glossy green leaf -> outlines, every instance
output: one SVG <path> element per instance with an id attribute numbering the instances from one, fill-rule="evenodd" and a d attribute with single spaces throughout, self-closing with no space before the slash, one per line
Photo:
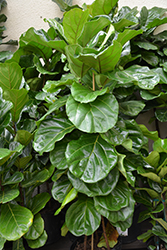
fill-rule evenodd
<path id="1" fill-rule="evenodd" d="M 85 135 L 80 137 L 79 140 L 75 140 L 70 142 L 67 147 L 66 153 L 66 157 L 69 164 L 69 169 L 71 173 L 75 176 L 79 178 L 83 181 L 87 183 L 95 183 L 105 178 L 114 167 L 117 161 L 117 155 L 113 146 L 105 141 L 98 135 L 92 135 L 94 134 L 90 135 Z"/>
<path id="2" fill-rule="evenodd" d="M 1 203 L 3 204 L 13 200 L 19 195 L 19 190 L 17 189 L 6 189 L 4 188 L 3 192 L 1 189 L 0 194 L 0 203 Z"/>
<path id="3" fill-rule="evenodd" d="M 155 225 L 154 227 L 153 225 L 152 232 L 157 236 L 161 236 L 166 237 L 166 233 L 164 229 L 159 225 Z"/>
<path id="4" fill-rule="evenodd" d="M 149 131 L 145 125 L 141 124 L 139 124 L 139 126 L 143 134 L 143 135 L 152 140 L 155 141 L 159 138 L 158 136 L 158 132 L 156 131 Z"/>
<path id="5" fill-rule="evenodd" d="M 18 130 L 15 138 L 16 140 L 17 141 L 23 145 L 27 146 L 29 144 L 33 137 L 33 135 L 29 132 L 25 130 Z"/>
<path id="6" fill-rule="evenodd" d="M 30 248 L 36 249 L 37 248 L 44 246 L 46 242 L 48 237 L 46 231 L 44 230 L 41 236 L 35 240 L 27 240 L 27 242 Z"/>
<path id="7" fill-rule="evenodd" d="M 89 15 L 89 11 L 87 10 L 84 11 L 78 8 L 73 8 L 75 9 L 72 9 L 66 13 L 63 20 L 63 24 L 65 37 L 66 37 L 69 44 L 76 44 L 77 42 L 77 40 L 80 35 L 82 31 L 83 27 L 87 20 Z"/>
<path id="8" fill-rule="evenodd" d="M 2 184 L 5 185 L 15 184 L 21 182 L 24 178 L 24 176 L 21 172 L 17 171 L 15 172 L 9 177 L 2 180 Z"/>
<path id="9" fill-rule="evenodd" d="M 14 62 L 10 63 L 5 62 L 7 63 L 1 63 L 0 66 L 0 73 L 1 77 L 0 82 L 0 86 L 4 91 L 7 90 L 15 89 L 19 89 L 22 79 L 22 71 L 20 65 Z"/>
<path id="10" fill-rule="evenodd" d="M 13 122 L 17 122 L 20 116 L 20 114 L 23 108 L 28 101 L 29 99 L 28 95 L 28 91 L 26 89 L 22 88 L 22 89 L 15 90 L 17 89 L 6 90 L 4 93 L 4 98 L 7 100 L 12 102 L 13 104 L 13 108 L 11 110 L 12 118 Z"/>
<path id="11" fill-rule="evenodd" d="M 76 236 L 86 235 L 90 235 L 96 231 L 96 230 L 100 225 L 101 220 L 101 216 L 97 211 L 94 206 L 93 201 L 92 199 L 85 196 L 79 196 L 78 200 L 69 207 L 66 213 L 66 216 L 65 221 L 68 228 L 70 232 Z"/>
<path id="12" fill-rule="evenodd" d="M 135 188 L 138 190 L 143 190 L 147 192 L 150 196 L 150 197 L 154 199 L 159 198 L 159 194 L 157 192 L 150 188 Z"/>
<path id="13" fill-rule="evenodd" d="M 105 133 L 101 134 L 101 137 L 109 143 L 110 143 L 116 146 L 116 145 L 120 145 L 127 139 L 128 133 L 128 129 L 127 131 L 125 125 L 123 121 L 118 121 L 116 125 Z"/>
<path id="14" fill-rule="evenodd" d="M 76 101 L 70 96 L 67 101 L 66 106 L 66 111 L 70 121 L 80 130 L 89 133 L 98 133 L 96 132 L 102 133 L 106 132 L 110 129 L 116 124 L 118 115 L 118 104 L 116 98 L 112 95 L 108 94 L 104 94 L 106 95 L 100 96 L 94 101 L 90 103 L 80 103 Z"/>
<path id="15" fill-rule="evenodd" d="M 5 163 L 10 157 L 14 152 L 15 151 L 12 151 L 6 148 L 0 148 L 0 163 L 1 165 Z"/>
<path id="16" fill-rule="evenodd" d="M 162 139 L 160 138 L 154 142 L 153 146 L 153 150 L 160 152 L 167 152 L 167 139 Z"/>
<path id="17" fill-rule="evenodd" d="M 57 142 L 53 151 L 50 152 L 50 160 L 51 162 L 57 169 L 64 170 L 68 168 L 68 164 L 66 158 L 65 159 L 65 154 L 67 143 L 69 141 L 62 140 L 64 141 Z"/>
<path id="18" fill-rule="evenodd" d="M 127 19 L 121 18 L 123 19 L 119 19 L 121 20 L 115 23 L 113 23 L 113 25 L 116 31 L 120 31 L 124 28 L 135 24 L 136 23 Z"/>
<path id="19" fill-rule="evenodd" d="M 51 197 L 48 193 L 44 192 L 39 194 L 38 194 L 31 198 L 31 199 L 27 205 L 27 206 L 31 211 L 34 215 L 36 214 L 44 208 L 47 203 L 50 199 Z"/>
<path id="20" fill-rule="evenodd" d="M 19 205 L 16 205 L 8 203 L 7 204 L 3 204 L 1 207 L 0 226 L 0 233 L 2 236 L 3 237 L 10 241 L 13 240 L 13 241 L 18 239 L 22 236 L 28 231 L 30 226 L 32 225 L 33 217 L 31 211 L 26 208 Z"/>
<path id="21" fill-rule="evenodd" d="M 64 34 L 64 32 L 63 25 L 55 19 L 49 18 L 48 19 L 44 19 L 44 21 L 48 22 L 50 26 L 54 28 L 54 30 L 58 31 L 58 32 L 66 41 L 66 38 Z"/>
<path id="22" fill-rule="evenodd" d="M 145 105 L 142 101 L 137 101 L 133 100 L 135 101 L 131 100 L 133 101 L 126 101 L 119 103 L 120 111 L 122 113 L 129 116 L 136 116 L 144 109 Z"/>
<path id="23" fill-rule="evenodd" d="M 90 13 L 93 17 L 99 15 L 108 15 L 111 11 L 117 4 L 118 0 L 111 0 L 113 1 L 105 0 L 95 0 L 92 4 L 87 6 L 90 12 Z"/>
<path id="24" fill-rule="evenodd" d="M 160 158 L 160 154 L 156 151 L 154 151 L 150 152 L 150 153 L 144 160 L 152 166 L 156 168 L 158 166 Z"/>
<path id="25" fill-rule="evenodd" d="M 105 73 L 105 72 L 114 70 L 114 69 L 120 58 L 122 50 L 122 46 L 119 42 L 115 41 L 114 41 L 112 45 L 111 45 L 101 52 L 97 54 L 97 51 L 95 55 L 95 53 L 80 53 L 80 55 L 78 58 L 84 63 L 90 67 L 92 67 L 96 69 L 99 73 Z M 83 50 L 83 52 L 88 52 L 84 50 Z"/>
<path id="26" fill-rule="evenodd" d="M 0 235 L 0 249 L 2 250 L 6 241 L 7 240 Z"/>
<path id="27" fill-rule="evenodd" d="M 34 149 L 42 155 L 44 151 L 45 152 L 49 152 L 53 150 L 55 145 L 55 142 L 60 141 L 65 135 L 69 133 L 73 130 L 75 129 L 75 127 L 70 121 L 65 118 L 58 118 L 54 117 L 51 119 L 49 118 L 41 122 L 41 123 L 35 135 L 33 145 Z"/>
<path id="28" fill-rule="evenodd" d="M 167 120 L 167 108 L 162 108 L 164 109 L 156 109 L 155 114 L 156 118 L 161 122 L 166 122 Z"/>
<path id="29" fill-rule="evenodd" d="M 135 42 L 135 46 L 136 45 L 140 48 L 142 48 L 146 50 L 157 50 L 158 48 L 158 47 L 154 45 L 154 44 L 147 41 L 137 41 L 139 42 Z"/>
<path id="30" fill-rule="evenodd" d="M 44 230 L 44 222 L 40 214 L 39 213 L 35 215 L 33 221 L 33 223 L 29 229 L 29 231 L 24 235 L 24 239 L 25 238 L 29 240 L 34 240 L 40 237 L 42 234 Z"/>
<path id="31" fill-rule="evenodd" d="M 141 30 L 131 30 L 125 29 L 124 32 L 118 34 L 117 42 L 119 42 L 122 46 L 127 42 L 136 36 L 143 33 L 143 31 Z"/>
<path id="32" fill-rule="evenodd" d="M 44 182 L 48 179 L 49 179 L 50 175 L 49 171 L 46 169 L 44 169 L 40 171 L 38 170 L 39 171 L 35 171 L 32 173 L 27 173 L 27 175 L 25 177 L 24 181 L 22 183 L 22 187 L 26 188 L 31 186 L 34 185 L 38 185 Z"/>
<path id="33" fill-rule="evenodd" d="M 86 65 L 84 62 L 84 61 L 79 60 L 77 56 L 78 56 L 78 51 L 82 50 L 82 48 L 78 45 L 69 45 L 65 47 L 65 50 L 67 58 L 69 63 L 69 67 L 72 72 L 75 75 L 82 78 L 87 72 L 91 67 L 91 66 Z"/>
<path id="34" fill-rule="evenodd" d="M 99 18 L 89 21 L 85 23 L 82 31 L 81 34 L 78 39 L 78 43 L 83 47 L 85 47 L 91 40 L 94 36 L 98 34 L 98 32 L 102 31 L 105 27 L 111 24 L 111 21 L 108 19 L 102 16 L 99 17 Z M 89 31 L 91 30 L 92 32 Z"/>
<path id="35" fill-rule="evenodd" d="M 14 164 L 16 166 L 17 166 L 18 169 L 24 169 L 30 161 L 32 159 L 32 155 L 24 157 L 21 158 L 19 157 L 18 156 Z"/>
<path id="36" fill-rule="evenodd" d="M 58 180 L 54 182 L 52 187 L 51 194 L 52 192 L 52 197 L 60 203 L 62 203 L 66 196 L 68 194 L 72 187 L 71 183 L 67 177 L 66 175 L 62 175 Z"/>
<path id="37" fill-rule="evenodd" d="M 127 231 L 125 230 L 129 229 L 132 224 L 133 220 L 133 213 L 127 220 L 123 221 L 118 221 L 115 223 L 113 223 L 113 227 L 114 226 L 121 229 L 123 231 Z"/>
<path id="38" fill-rule="evenodd" d="M 87 103 L 95 101 L 95 99 L 99 96 L 103 95 L 108 92 L 109 92 L 109 89 L 107 88 L 99 90 L 94 91 L 91 89 L 78 83 L 73 83 L 71 89 L 71 93 L 73 97 L 75 100 L 76 101 L 83 103 Z"/>
<path id="39" fill-rule="evenodd" d="M 105 196 L 98 196 L 94 197 L 94 200 L 96 209 L 98 209 L 99 206 L 104 208 L 105 209 L 113 212 L 114 211 L 118 211 L 123 208 L 127 206 L 128 206 L 129 202 L 129 198 L 130 194 L 129 188 L 122 182 L 120 180 L 114 190 L 110 191 L 112 192 Z"/>
<path id="40" fill-rule="evenodd" d="M 48 70 L 43 67 L 41 62 L 38 56 L 34 56 L 34 60 L 32 61 L 34 61 L 34 65 L 35 65 L 37 70 L 38 70 L 39 73 L 46 75 L 46 74 L 49 75 L 56 75 L 60 73 L 58 72 L 53 72 Z"/>
<path id="41" fill-rule="evenodd" d="M 115 187 L 116 186 L 119 179 L 119 172 L 117 168 L 115 168 L 110 171 L 110 172 L 107 176 L 107 177 L 102 180 L 95 183 L 86 183 L 81 180 L 73 175 L 69 172 L 68 175 L 68 177 L 70 181 L 74 187 L 78 192 L 83 193 L 90 197 L 108 195 Z"/>
<path id="42" fill-rule="evenodd" d="M 154 67 L 158 65 L 159 61 L 158 56 L 155 55 L 154 52 L 143 51 L 141 52 L 142 58 L 142 59 L 152 66 L 154 66 Z"/>
<path id="43" fill-rule="evenodd" d="M 167 222 L 161 218 L 156 218 L 155 216 L 151 215 L 151 218 L 158 222 L 166 231 L 167 229 Z"/>
<path id="44" fill-rule="evenodd" d="M 78 193 L 73 187 L 67 194 L 64 199 L 62 203 L 60 208 L 55 212 L 55 215 L 58 215 L 59 213 L 65 206 L 66 205 L 72 201 L 76 199 Z"/>

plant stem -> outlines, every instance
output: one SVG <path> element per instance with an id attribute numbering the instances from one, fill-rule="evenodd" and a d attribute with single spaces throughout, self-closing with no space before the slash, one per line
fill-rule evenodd
<path id="1" fill-rule="evenodd" d="M 94 234 L 92 234 L 91 241 L 91 250 L 94 250 Z"/>
<path id="2" fill-rule="evenodd" d="M 95 91 L 95 77 L 93 72 L 93 91 Z"/>
<path id="3" fill-rule="evenodd" d="M 87 246 L 87 236 L 85 234 L 84 241 L 84 250 L 86 250 Z"/>
<path id="4" fill-rule="evenodd" d="M 102 225 L 103 233 L 105 240 L 107 248 L 107 250 L 110 250 L 109 242 L 108 241 L 106 233 L 105 225 L 104 221 L 104 217 L 102 215 L 101 219 L 102 217 Z"/>

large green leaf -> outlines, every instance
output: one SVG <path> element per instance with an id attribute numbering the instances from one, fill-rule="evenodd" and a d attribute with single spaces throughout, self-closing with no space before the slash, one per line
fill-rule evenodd
<path id="1" fill-rule="evenodd" d="M 131 101 L 127 101 L 121 102 L 119 104 L 121 114 L 122 113 L 129 116 L 136 116 L 144 109 L 145 105 L 142 101 L 141 101 L 129 100 Z"/>
<path id="2" fill-rule="evenodd" d="M 113 212 L 114 211 L 118 211 L 123 208 L 127 206 L 128 206 L 129 202 L 129 198 L 130 194 L 129 188 L 124 184 L 124 182 L 119 181 L 117 184 L 117 185 L 114 190 L 110 191 L 112 192 L 105 196 L 98 196 L 94 197 L 94 200 L 96 209 L 98 209 L 98 206 L 103 207 L 103 208 Z"/>
<path id="3" fill-rule="evenodd" d="M 27 242 L 30 248 L 36 249 L 45 245 L 46 242 L 48 237 L 46 231 L 44 230 L 41 236 L 34 240 L 28 240 L 27 238 Z"/>
<path id="4" fill-rule="evenodd" d="M 12 249 L 13 250 L 25 250 L 23 242 L 23 238 L 21 238 L 13 242 Z"/>
<path id="5" fill-rule="evenodd" d="M 34 240 L 40 237 L 44 230 L 44 222 L 40 214 L 39 213 L 35 215 L 33 221 L 33 223 L 29 229 L 29 231 L 23 236 L 27 239 L 30 240 Z"/>
<path id="6" fill-rule="evenodd" d="M 59 202 L 60 203 L 62 203 L 66 196 L 68 194 L 72 187 L 71 183 L 67 177 L 66 175 L 62 175 L 57 181 L 55 181 L 52 187 L 51 193 L 52 193 L 53 198 Z"/>
<path id="7" fill-rule="evenodd" d="M 12 118 L 13 122 L 17 122 L 20 116 L 20 114 L 23 108 L 29 99 L 28 95 L 28 91 L 26 89 L 22 88 L 23 89 L 17 89 L 6 90 L 4 93 L 4 98 L 7 100 L 12 102 L 13 104 L 13 108 L 11 110 Z"/>
<path id="8" fill-rule="evenodd" d="M 85 23 L 82 31 L 81 34 L 78 39 L 78 43 L 83 47 L 85 47 L 97 33 L 103 30 L 103 28 L 104 28 L 110 24 L 111 22 L 110 20 L 102 16 L 100 16 L 100 17 L 91 21 L 89 21 Z M 91 33 L 90 31 L 91 29 Z"/>
<path id="9" fill-rule="evenodd" d="M 17 63 L 13 62 L 11 63 L 1 63 L 0 66 L 0 76 L 1 74 L 0 82 L 0 86 L 4 91 L 6 90 L 15 89 L 19 89 L 22 79 L 22 72 L 21 68 Z"/>
<path id="10" fill-rule="evenodd" d="M 38 185 L 44 182 L 49 179 L 50 175 L 50 173 L 47 169 L 43 169 L 43 170 L 34 171 L 33 173 L 26 173 L 24 181 L 22 183 L 22 187 L 27 188 L 25 187 L 29 187 L 33 185 Z"/>
<path id="11" fill-rule="evenodd" d="M 18 169 L 22 169 L 26 168 L 28 163 L 29 163 L 32 158 L 32 155 L 28 156 L 19 158 L 21 157 L 17 157 L 16 161 L 15 161 L 14 165 L 17 166 Z"/>
<path id="12" fill-rule="evenodd" d="M 10 157 L 14 152 L 15 151 L 12 151 L 6 148 L 0 148 L 0 165 L 4 164 Z"/>
<path id="13" fill-rule="evenodd" d="M 2 250 L 6 241 L 7 240 L 0 235 L 0 250 Z"/>
<path id="14" fill-rule="evenodd" d="M 35 150 L 41 154 L 43 154 L 43 152 L 49 152 L 53 150 L 55 145 L 55 142 L 59 141 L 68 133 L 69 133 L 76 128 L 75 127 L 70 121 L 65 118 L 58 118 L 54 117 L 51 119 L 49 118 L 41 122 L 41 123 L 35 135 L 33 145 Z"/>
<path id="15" fill-rule="evenodd" d="M 81 61 L 87 65 L 92 68 L 92 67 L 96 69 L 99 73 L 105 73 L 105 72 L 114 70 L 114 69 L 120 58 L 122 50 L 122 44 L 114 40 L 113 44 L 111 45 L 101 52 L 95 54 L 91 53 L 88 54 L 87 50 L 83 50 L 83 54 L 81 51 L 79 56 L 78 57 Z"/>
<path id="16" fill-rule="evenodd" d="M 105 141 L 98 135 L 94 134 L 96 135 L 85 135 L 80 137 L 79 140 L 75 140 L 70 142 L 67 147 L 66 153 L 66 157 L 69 164 L 69 169 L 72 174 L 87 183 L 95 183 L 105 178 L 114 167 L 117 161 L 117 155 L 113 146 Z"/>
<path id="17" fill-rule="evenodd" d="M 97 211 L 94 206 L 93 201 L 92 199 L 85 196 L 82 196 L 80 195 L 77 202 L 73 203 L 69 208 L 66 213 L 66 219 L 65 217 L 66 224 L 71 233 L 75 235 L 76 236 L 86 235 L 90 235 L 94 233 L 95 230 L 99 227 L 101 220 L 101 216 Z"/>
<path id="18" fill-rule="evenodd" d="M 124 32 L 118 34 L 117 42 L 121 43 L 122 46 L 127 42 L 129 41 L 134 37 L 140 34 L 142 34 L 143 31 L 141 30 L 131 30 L 125 29 Z"/>
<path id="19" fill-rule="evenodd" d="M 13 106 L 13 104 L 11 102 L 7 101 L 4 100 L 2 96 L 2 90 L 0 87 L 0 133 L 2 133 L 5 127 L 7 127 L 11 120 L 11 114 L 9 113 L 11 109 Z"/>
<path id="20" fill-rule="evenodd" d="M 77 42 L 77 40 L 81 33 L 84 25 L 87 20 L 89 15 L 89 11 L 87 10 L 84 11 L 78 8 L 73 8 L 75 9 L 72 9 L 66 13 L 63 20 L 63 24 L 65 37 L 66 37 L 69 44 L 76 44 Z"/>
<path id="21" fill-rule="evenodd" d="M 102 133 L 106 132 L 110 129 L 116 124 L 118 115 L 118 103 L 116 99 L 113 95 L 109 94 L 105 94 L 105 95 L 96 97 L 96 100 L 90 103 L 80 103 L 74 100 L 72 96 L 69 97 L 66 104 L 66 111 L 70 121 L 80 130 L 86 132 L 91 133 L 95 133 L 99 132 Z"/>
<path id="22" fill-rule="evenodd" d="M 19 195 L 19 190 L 17 189 L 6 189 L 4 188 L 3 192 L 1 189 L 0 194 L 0 203 L 1 203 L 3 204 L 13 200 Z"/>
<path id="23" fill-rule="evenodd" d="M 27 146 L 29 144 L 33 137 L 33 135 L 29 132 L 25 130 L 18 130 L 15 138 L 16 140 L 17 141 L 23 145 Z"/>
<path id="24" fill-rule="evenodd" d="M 107 88 L 99 90 L 94 91 L 91 89 L 78 83 L 73 83 L 71 89 L 71 93 L 72 95 L 76 102 L 77 101 L 83 103 L 87 103 L 92 102 L 99 96 L 103 95 L 109 91 L 109 89 Z"/>
<path id="25" fill-rule="evenodd" d="M 33 216 L 31 212 L 31 211 L 26 208 L 19 205 L 16 205 L 8 203 L 7 204 L 3 204 L 1 207 L 0 224 L 0 233 L 2 236 L 3 237 L 10 241 L 12 240 L 14 241 L 18 239 L 26 233 L 29 229 L 29 228 L 32 224 L 33 220 Z"/>
<path id="26" fill-rule="evenodd" d="M 161 153 L 162 152 L 167 152 L 167 139 L 162 139 L 160 138 L 154 142 L 153 146 L 153 150 L 157 151 Z"/>
<path id="27" fill-rule="evenodd" d="M 31 211 L 34 215 L 36 214 L 45 207 L 45 206 L 50 199 L 51 197 L 48 193 L 44 192 L 39 194 L 38 194 L 31 198 L 31 199 L 27 205 L 27 206 Z"/>
<path id="28" fill-rule="evenodd" d="M 115 188 L 119 179 L 119 172 L 117 168 L 113 168 L 107 176 L 107 177 L 102 180 L 95 183 L 86 183 L 81 180 L 73 175 L 69 172 L 68 175 L 69 180 L 77 191 L 85 194 L 90 197 L 92 197 L 100 195 L 100 196 L 107 195 Z"/>
<path id="29" fill-rule="evenodd" d="M 65 47 L 65 50 L 67 58 L 69 63 L 69 67 L 70 69 L 74 74 L 75 75 L 82 78 L 87 72 L 91 67 L 91 66 L 86 65 L 83 61 L 79 60 L 77 56 L 76 58 L 76 54 L 78 57 L 78 53 L 83 49 L 78 45 L 69 45 Z"/>
<path id="30" fill-rule="evenodd" d="M 53 71 L 53 72 L 48 70 L 44 68 L 41 62 L 39 57 L 35 55 L 34 54 L 34 58 L 33 62 L 34 60 L 34 65 L 35 65 L 37 70 L 38 70 L 39 73 L 46 75 L 46 74 L 51 75 L 55 75 L 59 74 L 59 72 Z"/>
<path id="31" fill-rule="evenodd" d="M 87 6 L 90 12 L 90 13 L 93 17 L 97 15 L 104 15 L 102 14 L 108 15 L 111 11 L 117 4 L 118 0 L 111 0 L 113 1 L 107 0 L 95 0 L 92 4 Z"/>
<path id="32" fill-rule="evenodd" d="M 7 185 L 14 184 L 21 182 L 24 178 L 24 177 L 23 173 L 19 172 L 20 171 L 15 171 L 12 175 L 7 177 L 8 178 L 3 178 L 2 183 L 3 185 Z"/>
<path id="33" fill-rule="evenodd" d="M 166 122 L 167 120 L 167 108 L 166 107 L 162 109 L 156 109 L 155 114 L 156 118 L 161 122 Z"/>

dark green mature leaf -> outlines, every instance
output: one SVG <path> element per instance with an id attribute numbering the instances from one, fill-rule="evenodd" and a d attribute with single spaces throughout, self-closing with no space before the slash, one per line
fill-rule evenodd
<path id="1" fill-rule="evenodd" d="M 23 89 L 14 89 L 6 90 L 4 93 L 4 98 L 7 100 L 12 102 L 13 104 L 13 106 L 11 110 L 12 117 L 12 121 L 15 122 L 17 122 L 20 116 L 20 114 L 23 108 L 28 101 L 29 99 L 28 95 L 28 91 L 26 89 L 22 88 Z"/>
<path id="2" fill-rule="evenodd" d="M 77 42 L 77 40 L 81 33 L 84 25 L 87 22 L 89 14 L 89 11 L 87 10 L 84 11 L 78 8 L 73 8 L 75 9 L 72 9 L 65 14 L 63 21 L 64 33 L 67 40 L 69 44 L 76 44 Z"/>
<path id="3" fill-rule="evenodd" d="M 138 46 L 140 48 L 147 50 L 158 50 L 158 47 L 152 43 L 151 43 L 148 41 L 140 41 L 133 43 Z"/>
<path id="4" fill-rule="evenodd" d="M 113 23 L 113 25 L 116 31 L 120 31 L 126 27 L 128 27 L 135 24 L 136 23 L 127 19 L 123 19 L 125 18 L 122 19 L 119 21 L 115 23 Z"/>
<path id="5" fill-rule="evenodd" d="M 55 145 L 55 142 L 59 141 L 68 133 L 69 133 L 76 128 L 75 127 L 70 121 L 65 118 L 60 118 L 52 117 L 54 118 L 50 119 L 49 118 L 41 122 L 41 123 L 35 135 L 34 140 L 34 144 L 33 142 L 34 149 L 42 155 L 44 151 L 45 152 L 49 152 L 53 150 Z"/>
<path id="6" fill-rule="evenodd" d="M 95 230 L 99 227 L 101 220 L 101 216 L 97 211 L 94 206 L 93 201 L 92 199 L 85 196 L 82 196 L 80 195 L 77 202 L 73 203 L 69 208 L 66 213 L 66 219 L 65 217 L 66 224 L 71 233 L 75 235 L 76 236 L 86 235 L 90 235 L 94 233 Z"/>
<path id="7" fill-rule="evenodd" d="M 166 237 L 166 233 L 164 229 L 162 229 L 164 228 L 159 225 L 155 225 L 154 227 L 153 225 L 152 232 L 157 236 L 161 236 Z"/>
<path id="8" fill-rule="evenodd" d="M 99 18 L 85 23 L 82 31 L 78 39 L 78 43 L 83 47 L 85 47 L 91 40 L 94 36 L 98 34 L 98 32 L 102 31 L 105 27 L 111 24 L 111 21 L 108 19 L 102 16 L 99 17 Z M 91 29 L 91 33 L 90 31 Z"/>
<path id="9" fill-rule="evenodd" d="M 0 226 L 0 233 L 2 236 L 3 237 L 10 241 L 12 240 L 14 241 L 18 239 L 22 236 L 28 231 L 30 226 L 32 225 L 33 220 L 33 216 L 31 212 L 31 211 L 26 208 L 19 205 L 15 205 L 8 203 L 7 204 L 3 204 L 1 207 Z"/>
<path id="10" fill-rule="evenodd" d="M 119 228 L 123 231 L 126 231 L 126 229 L 129 229 L 132 224 L 133 220 L 133 213 L 127 220 L 123 221 L 117 221 L 116 223 L 112 223 L 113 225 L 114 226 Z"/>
<path id="11" fill-rule="evenodd" d="M 155 114 L 156 118 L 161 122 L 166 122 L 167 120 L 167 108 L 162 108 L 164 109 L 156 109 Z"/>
<path id="12" fill-rule="evenodd" d="M 35 215 L 33 221 L 33 223 L 29 229 L 29 231 L 24 235 L 24 239 L 25 238 L 29 240 L 34 240 L 40 237 L 44 230 L 44 222 L 40 214 L 39 213 Z"/>
<path id="13" fill-rule="evenodd" d="M 25 250 L 23 243 L 23 238 L 21 238 L 13 242 L 12 249 L 13 250 Z"/>
<path id="14" fill-rule="evenodd" d="M 99 90 L 93 91 L 93 90 L 78 83 L 75 83 L 75 81 L 72 85 L 71 89 L 71 93 L 73 97 L 75 100 L 76 101 L 83 103 L 87 103 L 92 102 L 99 96 L 103 95 L 108 92 L 109 92 L 109 89 L 107 88 Z"/>
<path id="15" fill-rule="evenodd" d="M 79 140 L 72 141 L 68 144 L 66 152 L 66 157 L 69 164 L 69 169 L 71 173 L 75 176 L 79 178 L 83 181 L 87 183 L 95 183 L 105 178 L 114 167 L 117 161 L 117 155 L 113 146 L 105 141 L 98 135 L 88 135 L 80 136 Z"/>
<path id="16" fill-rule="evenodd" d="M 46 242 L 48 237 L 46 231 L 44 230 L 41 236 L 35 240 L 27 240 L 27 242 L 29 246 L 30 247 L 34 249 L 44 246 Z"/>
<path id="17" fill-rule="evenodd" d="M 121 43 L 120 43 L 115 40 L 112 45 L 111 45 L 101 52 L 97 54 L 97 51 L 95 55 L 95 53 L 92 53 L 86 54 L 90 51 L 84 50 L 83 49 L 83 54 L 81 51 L 79 58 L 78 56 L 78 58 L 84 63 L 90 67 L 92 67 L 96 69 L 99 73 L 105 73 L 105 72 L 114 70 L 114 69 L 120 58 L 122 50 L 122 46 Z M 84 51 L 85 52 L 87 53 L 84 54 Z"/>
<path id="18" fill-rule="evenodd" d="M 125 29 L 124 32 L 118 34 L 117 42 L 119 42 L 123 47 L 123 45 L 134 37 L 138 35 L 143 33 L 143 31 L 141 30 L 131 30 Z"/>
<path id="19" fill-rule="evenodd" d="M 15 171 L 11 176 L 2 180 L 2 184 L 5 185 L 15 184 L 20 182 L 24 179 L 24 175 L 20 172 L 19 171 Z"/>
<path id="20" fill-rule="evenodd" d="M 90 103 L 80 103 L 74 100 L 72 96 L 69 97 L 66 104 L 66 111 L 70 121 L 80 130 L 89 133 L 95 133 L 99 132 L 102 133 L 106 132 L 110 129 L 116 124 L 118 115 L 118 103 L 114 95 L 109 94 L 105 94 L 105 95 L 96 97 L 96 100 Z"/>
<path id="21" fill-rule="evenodd" d="M 60 142 L 58 142 L 56 143 L 55 148 L 54 150 L 50 152 L 50 160 L 52 164 L 53 165 L 58 169 L 64 170 L 68 168 L 68 164 L 66 158 L 65 159 L 65 154 L 66 148 L 68 141 L 64 141 L 64 140 Z"/>
<path id="22" fill-rule="evenodd" d="M 75 75 L 82 78 L 87 72 L 87 71 L 92 67 L 87 65 L 82 61 L 80 61 L 76 55 L 78 56 L 78 50 L 79 52 L 83 49 L 78 45 L 69 45 L 65 47 L 65 52 L 69 63 L 69 67 L 70 69 L 74 74 Z"/>
<path id="23" fill-rule="evenodd" d="M 62 12 L 67 11 L 72 4 L 72 0 L 51 0 L 57 4 Z"/>
<path id="24" fill-rule="evenodd" d="M 87 6 L 88 8 L 90 13 L 93 17 L 99 15 L 108 15 L 111 11 L 117 4 L 118 0 L 111 0 L 113 1 L 107 0 L 95 0 L 92 4 Z"/>
<path id="25" fill-rule="evenodd" d="M 22 169 L 26 168 L 27 164 L 29 163 L 32 158 L 32 155 L 28 155 L 30 156 L 22 157 L 20 158 L 19 156 L 14 163 L 15 167 L 16 165 L 18 169 Z"/>
<path id="26" fill-rule="evenodd" d="M 19 190 L 17 189 L 5 189 L 2 191 L 1 189 L 0 194 L 0 203 L 1 203 L 3 204 L 13 200 L 19 195 Z"/>
<path id="27" fill-rule="evenodd" d="M 32 134 L 25 130 L 18 130 L 15 138 L 16 140 L 17 141 L 23 145 L 27 146 L 29 144 L 33 137 L 33 134 Z"/>
<path id="28" fill-rule="evenodd" d="M 147 24 L 146 29 L 150 29 L 156 27 L 160 25 L 165 24 L 167 23 L 167 17 L 165 17 L 161 19 L 157 18 L 156 18 L 152 21 Z"/>
<path id="29" fill-rule="evenodd" d="M 39 194 L 38 194 L 31 198 L 31 199 L 27 205 L 27 206 L 31 211 L 34 215 L 36 214 L 45 207 L 45 206 L 50 199 L 51 197 L 48 193 L 44 192 Z"/>
<path id="30" fill-rule="evenodd" d="M 123 143 L 127 138 L 128 134 L 128 129 L 127 131 L 124 123 L 123 120 L 121 121 L 122 120 L 118 121 L 116 125 L 113 128 L 109 130 L 105 133 L 101 134 L 101 137 L 109 143 L 110 143 L 116 146 L 117 145 L 119 145 Z"/>
<path id="31" fill-rule="evenodd" d="M 77 191 L 85 194 L 90 197 L 92 197 L 100 195 L 100 196 L 107 195 L 114 189 L 117 184 L 119 177 L 119 172 L 117 168 L 115 168 L 110 171 L 110 172 L 107 176 L 107 177 L 100 181 L 92 184 L 90 183 L 86 183 L 81 180 L 73 175 L 69 172 L 68 175 L 69 180 Z"/>
<path id="32" fill-rule="evenodd" d="M 60 203 L 62 203 L 66 196 L 72 188 L 71 182 L 69 180 L 66 175 L 62 175 L 58 180 L 54 182 L 51 192 L 54 199 L 58 201 Z"/>
<path id="33" fill-rule="evenodd" d="M 94 200 L 96 209 L 98 209 L 99 206 L 102 207 L 107 210 L 112 211 L 118 211 L 123 208 L 127 206 L 128 206 L 129 202 L 130 191 L 128 187 L 124 184 L 124 182 L 119 181 L 117 184 L 117 185 L 108 195 L 104 196 L 98 196 L 94 197 Z"/>
<path id="34" fill-rule="evenodd" d="M 0 63 L 0 73 L 1 77 L 0 80 L 0 86 L 4 91 L 7 90 L 15 89 L 19 89 L 21 83 L 22 77 L 22 72 L 21 68 L 18 63 L 13 62 L 11 63 Z"/>
<path id="35" fill-rule="evenodd" d="M 135 101 L 131 100 L 133 101 L 128 101 L 122 102 L 118 105 L 121 105 L 119 106 L 120 108 L 120 112 L 126 115 L 131 116 L 136 116 L 144 109 L 145 105 L 142 101 L 137 101 L 133 100 Z"/>
<path id="36" fill-rule="evenodd" d="M 58 72 L 53 72 L 48 70 L 43 67 L 41 62 L 39 58 L 39 57 L 34 55 L 34 59 L 33 62 L 34 60 L 34 65 L 35 65 L 37 70 L 39 71 L 37 72 L 41 72 L 39 73 L 46 75 L 44 74 L 51 75 L 56 75 L 60 73 Z"/>
<path id="37" fill-rule="evenodd" d="M 153 52 L 148 51 L 150 52 L 146 51 L 142 51 L 141 53 L 143 61 L 144 60 L 145 61 L 149 64 L 155 67 L 156 66 L 158 65 L 159 61 L 158 55 L 157 57 Z"/>

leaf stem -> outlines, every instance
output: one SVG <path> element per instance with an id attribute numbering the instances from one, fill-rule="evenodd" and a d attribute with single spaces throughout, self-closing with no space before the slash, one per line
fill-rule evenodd
<path id="1" fill-rule="evenodd" d="M 84 250 L 86 250 L 87 246 L 87 236 L 85 234 L 84 239 Z"/>
<path id="2" fill-rule="evenodd" d="M 91 250 L 94 250 L 94 234 L 92 234 L 91 241 Z"/>
<path id="3" fill-rule="evenodd" d="M 109 243 L 107 238 L 105 225 L 104 221 L 104 217 L 102 215 L 101 219 L 102 217 L 102 225 L 103 233 L 105 240 L 107 248 L 107 250 L 111 250 L 110 249 Z"/>

